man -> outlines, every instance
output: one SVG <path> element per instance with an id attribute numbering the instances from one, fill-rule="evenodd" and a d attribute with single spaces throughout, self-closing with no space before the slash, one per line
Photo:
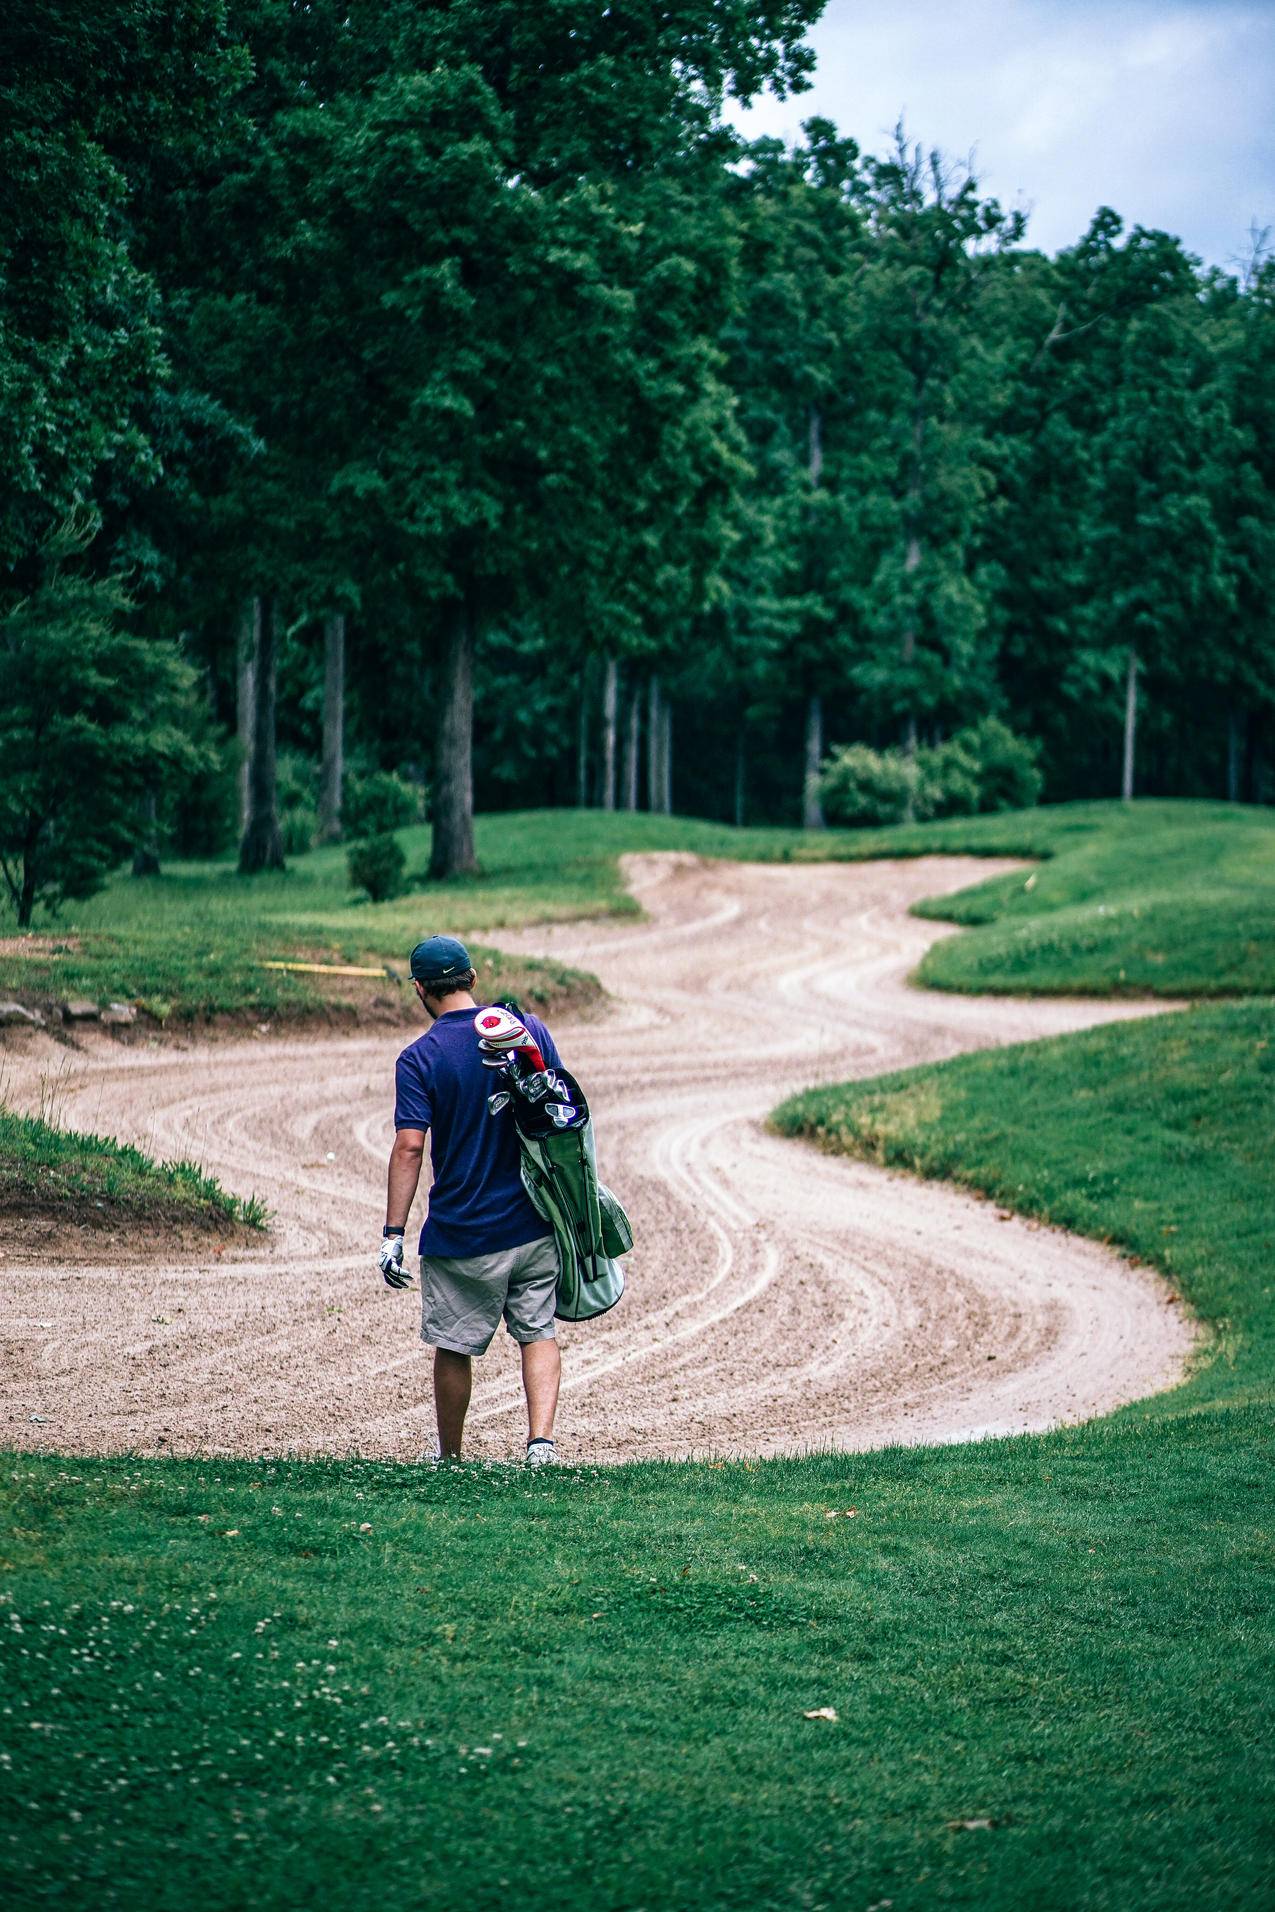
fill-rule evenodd
<path id="1" fill-rule="evenodd" d="M 519 1346 L 528 1414 L 527 1462 L 536 1465 L 556 1460 L 553 1428 L 561 1374 L 554 1319 L 559 1260 L 552 1231 L 533 1206 L 521 1182 L 519 1147 L 512 1120 L 489 1114 L 486 1101 L 494 1080 L 483 1064 L 474 1027 L 476 976 L 466 948 L 454 938 L 438 935 L 418 943 L 409 957 L 413 984 L 432 1026 L 399 1055 L 396 1071 L 395 1140 L 389 1161 L 387 1214 L 378 1264 L 388 1285 L 403 1289 L 413 1282 L 403 1265 L 404 1230 L 418 1184 L 427 1132 L 431 1133 L 432 1187 L 419 1245 L 422 1298 L 422 1339 L 434 1348 L 434 1385 L 440 1460 L 458 1460 L 472 1384 L 472 1357 L 485 1353 L 502 1318 Z M 562 1067 L 553 1039 L 538 1017 L 523 1017 L 550 1067 Z"/>

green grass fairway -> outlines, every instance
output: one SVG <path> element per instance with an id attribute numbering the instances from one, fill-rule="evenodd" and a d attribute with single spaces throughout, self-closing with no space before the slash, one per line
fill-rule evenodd
<path id="1" fill-rule="evenodd" d="M 1275 991 L 1275 811 L 1199 803 L 1147 803 L 1134 805 L 1078 805 L 1039 813 L 1060 827 L 1039 870 L 1001 878 L 918 908 L 918 913 L 976 926 L 973 933 L 934 947 L 921 964 L 920 979 L 932 986 L 978 992 L 1155 994 L 1201 998 Z"/>
<path id="2" fill-rule="evenodd" d="M 516 1469 L 413 1474 L 370 1466 L 11 1461 L 5 1472 L 6 1808 L 0 1874 L 9 1904 L 186 1910 L 331 1904 L 352 1908 L 834 1908 L 1192 1908 L 1263 1904 L 1271 1888 L 1270 1691 L 1269 1416 L 1237 1411 L 958 1449 L 724 1468 L 647 1466 L 531 1477 Z"/>
<path id="3" fill-rule="evenodd" d="M 774 1463 L 525 1471 L 6 1456 L 0 1488 L 1 1890 L 17 1906 L 272 1908 L 580 1908 L 580 1912 L 948 1912 L 1223 1912 L 1275 1902 L 1275 1003 L 1254 999 L 1002 1051 L 797 1098 L 777 1118 L 788 1131 L 980 1188 L 1013 1206 L 1118 1242 L 1162 1268 L 1209 1326 L 1209 1346 L 1187 1385 L 1089 1427 L 1008 1442 Z M 941 828 L 946 847 L 1051 851 L 1033 889 L 968 892 L 955 908 L 1001 916 L 949 948 L 1006 947 L 1096 906 L 1096 882 L 1129 900 L 1148 867 L 1198 928 L 1164 975 L 1196 974 L 1209 936 L 1216 969 L 1254 988 L 1270 950 L 1250 959 L 1247 938 L 1271 826 L 1214 805 L 1071 809 Z M 468 930 L 462 904 L 560 913 L 563 888 L 622 909 L 612 860 L 631 830 L 702 851 L 732 834 L 643 819 L 581 817 L 562 825 L 559 860 L 448 890 L 446 922 Z M 1067 956 L 1076 985 L 1118 987 L 1140 918 L 1124 939 Z M 207 871 L 183 878 L 215 924 L 231 880 Z M 749 834 L 751 855 L 807 850 Z M 386 937 L 412 921 L 412 903 L 384 912 Z M 292 877 L 256 893 L 296 900 Z M 269 936 L 307 934 L 280 915 Z M 117 890 L 91 907 L 108 922 Z"/>
<path id="4" fill-rule="evenodd" d="M 324 961 L 402 960 L 416 937 L 443 927 L 470 937 L 498 927 L 636 910 L 620 879 L 619 856 L 632 850 L 677 849 L 714 857 L 798 861 L 941 853 L 1032 856 L 1047 859 L 1032 876 L 1012 876 L 938 902 L 927 911 L 981 927 L 932 951 L 921 970 L 925 981 L 949 988 L 1212 995 L 1275 989 L 1275 817 L 1271 812 L 1212 803 L 1079 804 L 873 832 L 749 829 L 641 814 L 556 811 L 482 817 L 476 832 L 482 875 L 442 885 L 420 884 L 402 898 L 378 906 L 355 901 L 338 847 L 294 859 L 285 875 L 240 879 L 231 861 L 169 865 L 160 879 L 113 878 L 102 895 L 37 925 L 39 941 L 0 952 L 0 995 L 138 1000 L 160 1019 L 244 1014 L 283 1018 L 315 1012 L 323 1002 L 312 979 L 262 969 L 261 958 L 300 954 Z M 522 963 L 479 949 L 484 983 L 508 989 L 551 1011 L 589 998 L 589 981 L 557 966 Z M 429 830 L 400 831 L 410 870 L 422 871 L 428 859 Z"/>
<path id="5" fill-rule="evenodd" d="M 82 1228 L 181 1229 L 227 1230 L 239 1225 L 262 1229 L 268 1212 L 262 1200 L 234 1196 L 188 1161 L 157 1163 L 137 1149 L 100 1136 L 62 1129 L 34 1117 L 20 1116 L 0 1106 L 0 1216 L 8 1221 L 47 1220 L 62 1216 Z"/>
<path id="6" fill-rule="evenodd" d="M 525 1472 L 8 1457 L 3 1486 L 10 1827 L 0 1878 L 17 1903 L 176 1907 L 197 1875 L 201 1904 L 299 1906 L 339 1881 L 342 1904 L 361 1906 L 774 1907 L 1181 1908 L 1262 1904 L 1275 1888 L 1270 1694 L 1275 1689 L 1272 1320 L 1275 1309 L 1275 1066 L 1269 1003 L 1223 1006 L 982 1056 L 805 1100 L 783 1125 L 976 1184 L 1019 1206 L 1121 1241 L 1164 1266 L 1213 1327 L 1212 1356 L 1185 1387 L 1083 1430 L 976 1446 L 761 1464 Z"/>

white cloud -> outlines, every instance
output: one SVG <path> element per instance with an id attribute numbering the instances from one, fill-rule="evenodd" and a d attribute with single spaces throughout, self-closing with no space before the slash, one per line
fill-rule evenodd
<path id="1" fill-rule="evenodd" d="M 985 190 L 1032 210 L 1029 239 L 1051 251 L 1078 238 L 1098 204 L 1113 205 L 1128 221 L 1175 231 L 1205 259 L 1224 264 L 1243 249 L 1250 221 L 1275 225 L 1275 5 L 1246 0 L 926 0 L 833 0 L 812 37 L 820 59 L 813 90 L 786 102 L 765 99 L 734 119 L 747 133 L 795 137 L 804 118 L 823 113 L 870 150 L 881 148 L 902 111 L 911 137 L 963 157 L 972 152 Z"/>

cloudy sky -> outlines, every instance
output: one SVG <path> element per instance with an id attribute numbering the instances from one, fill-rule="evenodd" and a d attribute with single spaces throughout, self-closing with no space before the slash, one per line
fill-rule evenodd
<path id="1" fill-rule="evenodd" d="M 1029 241 L 1051 251 L 1076 239 L 1099 204 L 1113 205 L 1128 222 L 1168 229 L 1208 262 L 1229 266 L 1246 248 L 1250 223 L 1275 227 L 1275 0 L 832 0 L 812 36 L 819 63 L 813 90 L 783 103 L 768 98 L 735 119 L 745 132 L 792 136 L 812 113 L 826 114 L 865 148 L 880 151 L 901 111 L 912 136 L 962 158 L 972 153 L 981 183 L 1005 202 L 1030 210 Z"/>

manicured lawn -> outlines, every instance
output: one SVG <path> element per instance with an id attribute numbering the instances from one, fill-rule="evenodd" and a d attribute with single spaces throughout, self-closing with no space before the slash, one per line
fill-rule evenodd
<path id="1" fill-rule="evenodd" d="M 1275 811 L 1202 803 L 1072 805 L 1038 814 L 1068 826 L 1037 871 L 1002 878 L 921 907 L 917 912 L 980 927 L 934 947 L 920 966 L 920 979 L 933 986 L 979 992 L 1158 994 L 1210 998 L 1275 991 Z"/>
<path id="2" fill-rule="evenodd" d="M 157 1163 L 136 1148 L 99 1136 L 65 1129 L 0 1107 L 0 1217 L 47 1219 L 61 1215 L 87 1228 L 142 1224 L 146 1229 L 191 1227 L 217 1230 L 240 1225 L 263 1229 L 269 1211 L 257 1197 L 242 1199 L 229 1193 L 189 1161 Z"/>
<path id="3" fill-rule="evenodd" d="M 341 1462 L 277 1464 L 6 1456 L 0 1486 L 1 1708 L 0 1890 L 22 1905 L 297 1907 L 322 1900 L 354 1908 L 829 1908 L 1196 1912 L 1275 1900 L 1275 1625 L 1275 1002 L 1255 999 L 1005 1050 L 796 1098 L 776 1118 L 789 1132 L 981 1188 L 1007 1204 L 1117 1242 L 1163 1269 L 1209 1327 L 1208 1349 L 1187 1385 L 1089 1427 L 1014 1441 L 752 1465 L 426 1471 Z M 1075 810 L 1031 816 L 1049 908 L 1032 918 L 1004 885 L 989 938 L 1082 910 L 1107 824 Z M 1155 852 L 1182 898 L 1216 866 L 1217 898 L 1232 897 L 1266 827 L 1192 805 L 1202 831 L 1176 868 L 1167 842 Z M 577 819 L 558 847 L 600 857 L 602 907 L 624 906 L 604 876 L 628 819 Z M 1245 919 L 1219 902 L 1211 923 L 1217 964 L 1248 978 Z M 1112 892 L 1137 858 L 1107 836 Z M 967 825 L 989 849 L 1009 819 Z M 527 883 L 549 907 L 562 871 Z"/>
<path id="4" fill-rule="evenodd" d="M 736 1907 L 1202 1908 L 1266 1903 L 1271 1887 L 1270 1414 L 1239 1409 L 981 1446 L 721 1468 L 647 1466 L 530 1477 L 517 1468 L 431 1473 L 351 1465 L 9 1461 L 4 1476 L 6 1826 L 0 1836 L 0 1881 L 14 1905 L 234 1907 Z"/>
<path id="5" fill-rule="evenodd" d="M 484 982 L 555 1011 L 596 993 L 589 980 L 559 966 L 501 958 L 481 947 L 481 932 L 505 926 L 637 910 L 620 877 L 619 858 L 628 851 L 675 849 L 712 857 L 797 861 L 940 853 L 1032 856 L 1047 859 L 1035 873 L 995 880 L 928 910 L 980 928 L 935 949 L 922 967 L 923 980 L 947 988 L 1233 995 L 1275 989 L 1275 817 L 1268 811 L 1211 804 L 1074 805 L 879 831 L 743 830 L 682 818 L 560 810 L 479 818 L 480 876 L 443 885 L 424 884 L 389 904 L 359 903 L 350 889 L 341 849 L 319 850 L 293 860 L 285 875 L 241 879 L 230 861 L 170 865 L 158 880 L 116 876 L 101 895 L 37 926 L 39 941 L 0 952 L 0 993 L 140 1001 L 159 1017 L 240 1014 L 283 1018 L 315 1010 L 322 1001 L 313 978 L 262 969 L 262 958 L 403 962 L 413 940 L 441 927 L 476 938 Z M 430 833 L 425 827 L 399 832 L 412 871 L 426 866 Z"/>

